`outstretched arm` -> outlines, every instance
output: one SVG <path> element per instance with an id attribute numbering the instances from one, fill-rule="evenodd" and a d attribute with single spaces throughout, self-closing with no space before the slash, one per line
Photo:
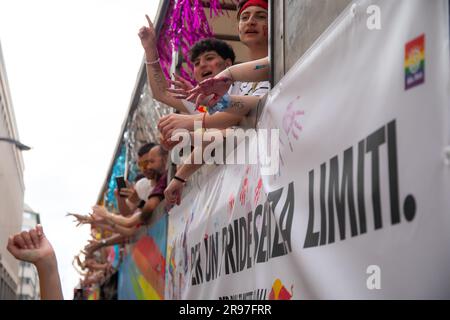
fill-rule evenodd
<path id="1" fill-rule="evenodd" d="M 260 97 L 254 96 L 231 96 L 226 110 L 222 112 L 217 112 L 212 115 L 207 114 L 185 115 L 172 114 L 162 117 L 159 121 L 158 128 L 165 139 L 170 138 L 176 129 L 185 129 L 190 131 L 194 131 L 194 125 L 195 121 L 206 128 L 210 128 L 225 129 L 231 126 L 238 124 L 242 119 L 251 109 L 256 107 L 260 101 Z"/>
<path id="2" fill-rule="evenodd" d="M 113 232 L 115 232 L 120 234 L 124 236 L 130 237 L 137 233 L 138 229 L 138 228 L 134 226 L 132 227 L 125 227 L 120 225 L 116 225 L 112 227 Z"/>
<path id="3" fill-rule="evenodd" d="M 133 215 L 129 217 L 125 217 L 108 212 L 104 207 L 100 206 L 94 206 L 93 209 L 94 216 L 102 217 L 111 222 L 128 228 L 132 227 L 136 225 L 140 222 L 140 214 L 142 213 L 138 212 L 134 213 Z"/>
<path id="4" fill-rule="evenodd" d="M 196 101 L 197 106 L 198 105 L 205 102 L 208 107 L 215 105 L 219 100 L 223 96 L 228 92 L 230 87 L 235 81 L 250 82 L 254 82 L 267 81 L 269 77 L 269 62 L 267 57 L 265 58 L 231 66 L 227 68 L 212 78 L 207 79 L 201 82 L 194 88 L 184 94 L 179 94 L 173 97 L 188 99 L 190 101 Z M 183 89 L 167 89 L 173 93 L 183 92 Z M 208 96 L 210 100 L 206 102 Z"/>
<path id="5" fill-rule="evenodd" d="M 101 241 L 95 240 L 90 240 L 90 242 L 85 248 L 85 252 L 81 251 L 88 257 L 90 257 L 96 251 L 104 247 L 112 246 L 112 245 L 125 243 L 127 241 L 128 237 L 120 234 L 115 234 L 110 237 Z"/>
<path id="6" fill-rule="evenodd" d="M 269 61 L 268 57 L 260 59 L 251 61 L 231 66 L 214 77 L 217 78 L 229 78 L 233 81 L 250 82 L 254 82 L 267 81 L 269 78 L 270 68 Z"/>
<path id="7" fill-rule="evenodd" d="M 207 114 L 203 122 L 205 128 L 210 128 L 225 129 L 231 126 L 236 125 L 248 114 L 251 109 L 256 108 L 260 101 L 260 97 L 256 96 L 231 96 L 230 103 L 228 107 L 224 111 L 215 113 L 211 115 Z"/>

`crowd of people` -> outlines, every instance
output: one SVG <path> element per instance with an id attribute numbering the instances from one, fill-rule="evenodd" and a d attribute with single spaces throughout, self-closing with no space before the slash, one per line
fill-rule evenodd
<path id="1" fill-rule="evenodd" d="M 165 199 L 167 206 L 180 204 L 184 187 L 191 175 L 204 164 L 190 161 L 208 142 L 203 142 L 201 146 L 191 147 L 191 154 L 186 157 L 183 163 L 178 164 L 175 174 L 169 182 L 167 171 L 170 151 L 180 142 L 175 136 L 177 129 L 186 129 L 193 135 L 196 123 L 201 123 L 201 134 L 207 135 L 209 130 L 220 130 L 225 135 L 224 129 L 239 125 L 240 121 L 254 108 L 260 103 L 260 99 L 270 90 L 268 54 L 268 4 L 266 0 L 244 0 L 239 3 L 237 16 L 239 39 L 248 49 L 249 62 L 235 65 L 235 54 L 233 48 L 225 42 L 214 38 L 202 39 L 191 47 L 188 59 L 193 65 L 193 78 L 197 84 L 194 88 L 189 81 L 177 75 L 173 75 L 173 79 L 166 79 L 160 64 L 156 33 L 150 18 L 146 15 L 147 25 L 140 29 L 138 35 L 145 52 L 147 77 L 153 98 L 179 111 L 161 118 L 158 124 L 160 135 L 159 145 L 151 141 L 140 147 L 137 157 L 140 173 L 134 182 L 126 182 L 126 187 L 114 190 L 118 208 L 118 213 L 109 212 L 104 206 L 94 206 L 88 215 L 70 214 L 78 224 L 90 224 L 92 232 L 92 238 L 79 255 L 74 258 L 74 265 L 82 277 L 79 289 L 107 285 L 114 281 L 117 273 L 106 248 L 116 244 L 121 245 L 130 241 L 143 225 L 147 224 L 161 202 Z M 7 249 L 18 259 L 35 263 L 40 278 L 41 294 L 42 299 L 62 299 L 61 288 L 54 251 L 45 236 L 41 226 L 25 231 L 10 237 Z M 117 298 L 117 293 L 113 288 L 107 298 L 112 299 Z M 77 294 L 76 298 L 84 298 Z"/>

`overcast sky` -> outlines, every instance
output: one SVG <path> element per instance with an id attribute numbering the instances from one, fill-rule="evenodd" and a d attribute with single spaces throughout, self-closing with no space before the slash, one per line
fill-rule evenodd
<path id="1" fill-rule="evenodd" d="M 77 229 L 71 219 L 64 217 L 67 211 L 87 213 L 95 202 L 106 175 L 129 103 L 143 55 L 143 50 L 136 32 L 145 22 L 145 12 L 154 19 L 160 0 L 0 0 L 0 36 L 15 114 L 21 142 L 32 147 L 32 151 L 23 152 L 25 164 L 25 202 L 40 214 L 44 230 L 53 245 L 57 255 L 65 299 L 73 299 L 73 289 L 79 277 L 72 267 L 72 259 L 86 242 L 89 232 L 87 227 Z"/>

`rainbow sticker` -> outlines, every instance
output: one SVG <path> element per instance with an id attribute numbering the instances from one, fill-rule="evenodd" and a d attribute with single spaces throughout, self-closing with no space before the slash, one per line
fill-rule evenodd
<path id="1" fill-rule="evenodd" d="M 197 108 L 197 112 L 198 111 L 202 113 L 207 113 L 208 111 L 208 107 L 203 105 L 199 105 Z"/>
<path id="2" fill-rule="evenodd" d="M 425 34 L 423 34 L 415 39 L 407 43 L 405 47 L 405 90 L 408 90 L 421 84 L 425 83 Z"/>

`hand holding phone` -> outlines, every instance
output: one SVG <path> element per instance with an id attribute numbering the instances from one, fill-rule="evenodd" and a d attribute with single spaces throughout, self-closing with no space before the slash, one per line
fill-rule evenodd
<path id="1" fill-rule="evenodd" d="M 123 176 L 118 176 L 120 177 L 116 177 L 116 181 L 119 194 L 120 194 L 120 190 L 123 188 L 127 188 L 127 186 L 125 180 Z"/>

